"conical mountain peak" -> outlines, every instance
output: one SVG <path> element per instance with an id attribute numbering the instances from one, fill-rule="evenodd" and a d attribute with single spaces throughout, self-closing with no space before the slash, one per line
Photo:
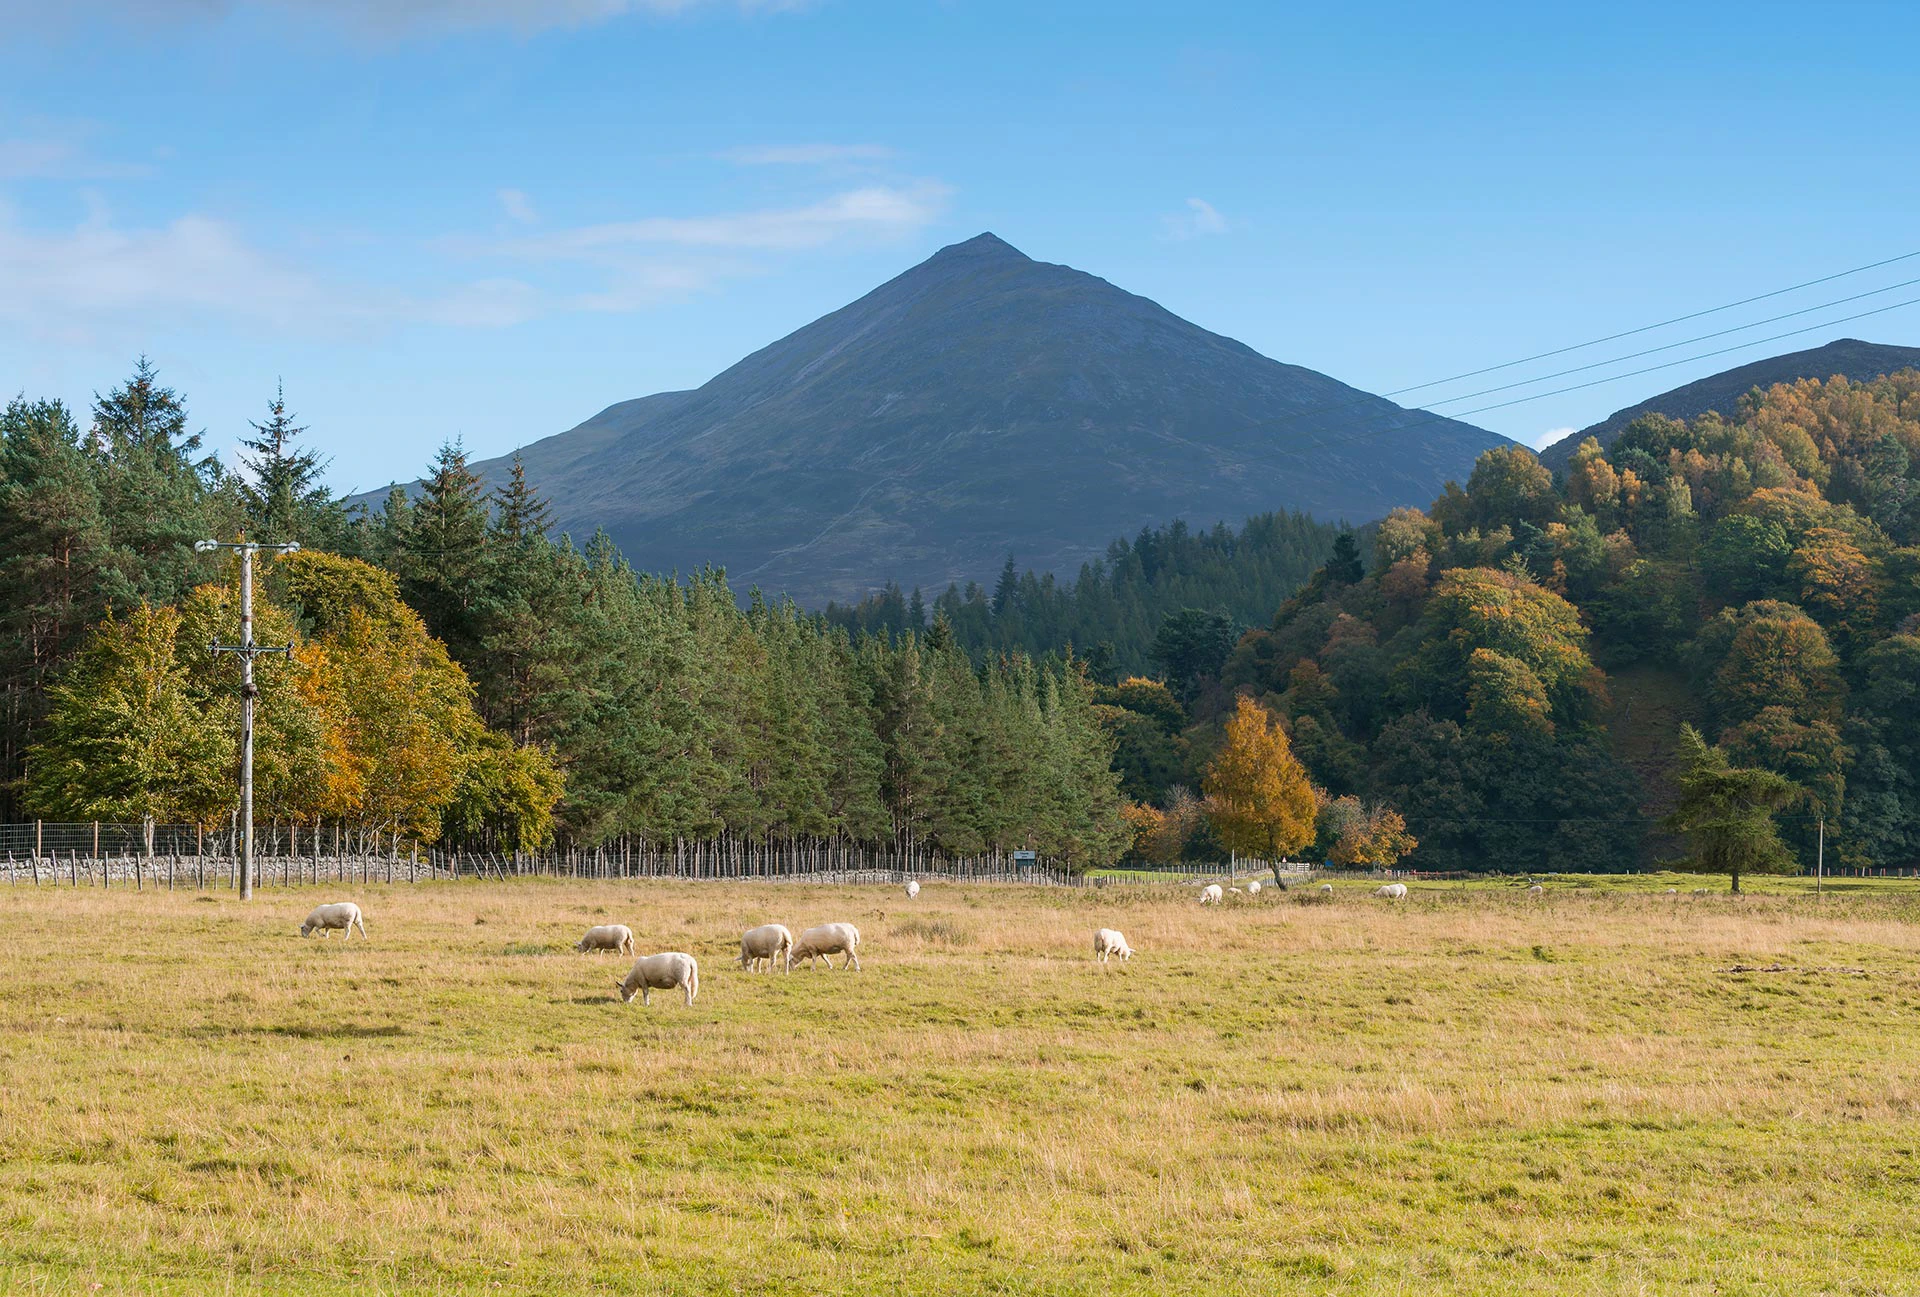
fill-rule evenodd
<path id="1" fill-rule="evenodd" d="M 738 590 L 754 585 L 812 604 L 858 597 L 890 580 L 931 590 L 988 576 L 1013 552 L 1023 565 L 1069 577 L 1117 537 L 1182 518 L 1200 527 L 1289 507 L 1358 522 L 1434 498 L 1447 478 L 1464 478 L 1481 450 L 1505 440 L 1478 428 L 1410 411 L 1304 368 L 1273 361 L 1088 273 L 1030 258 L 990 232 L 943 249 L 870 293 L 746 357 L 694 391 L 620 403 L 569 432 L 524 448 L 526 471 L 552 502 L 560 527 L 579 536 L 604 526 L 636 567 L 657 572 L 723 565 Z M 504 461 L 476 466 L 489 482 L 508 471 Z"/>

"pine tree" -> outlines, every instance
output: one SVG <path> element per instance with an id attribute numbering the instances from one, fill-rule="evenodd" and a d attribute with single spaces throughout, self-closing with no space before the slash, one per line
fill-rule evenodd
<path id="1" fill-rule="evenodd" d="M 28 402 L 23 398 L 10 402 L 0 417 L 0 691 L 0 808 L 11 805 L 24 751 L 47 702 L 45 691 L 54 668 L 72 652 L 84 630 L 112 608 L 132 602 L 128 556 L 114 547 L 102 510 L 95 470 L 68 411 L 57 401 Z"/>
<path id="2" fill-rule="evenodd" d="M 446 644 L 458 661 L 472 661 L 481 639 L 480 606 L 483 600 L 488 551 L 489 512 L 483 482 L 469 469 L 465 450 L 456 442 L 443 443 L 418 499 L 413 503 L 402 549 L 395 559 L 406 601 L 420 612 L 432 634 Z"/>
<path id="3" fill-rule="evenodd" d="M 345 512 L 321 481 L 327 463 L 312 449 L 296 448 L 293 443 L 309 430 L 296 424 L 284 401 L 284 386 L 278 384 L 265 423 L 250 423 L 254 436 L 242 438 L 240 461 L 252 478 L 241 486 L 251 526 L 250 534 L 256 539 L 269 542 L 294 541 L 327 548 L 345 532 Z"/>
<path id="4" fill-rule="evenodd" d="M 1685 866 L 1704 872 L 1729 874 L 1731 892 L 1739 893 L 1741 874 L 1778 874 L 1799 872 L 1797 862 L 1779 838 L 1773 814 L 1794 798 L 1798 790 L 1789 779 L 1768 770 L 1734 767 L 1723 750 L 1708 745 L 1691 725 L 1681 726 L 1679 756 L 1684 766 L 1678 780 L 1679 798 L 1666 826 L 1687 836 L 1691 850 Z"/>
<path id="5" fill-rule="evenodd" d="M 229 532 L 239 523 L 238 492 L 212 456 L 195 457 L 202 437 L 188 433 L 186 407 L 176 392 L 160 384 L 156 370 L 143 355 L 129 380 L 106 396 L 96 396 L 87 446 L 96 465 L 102 515 L 108 524 L 113 546 L 128 553 L 128 578 L 136 597 L 165 603 L 181 595 L 204 573 L 191 548 L 192 542 L 217 532 Z"/>

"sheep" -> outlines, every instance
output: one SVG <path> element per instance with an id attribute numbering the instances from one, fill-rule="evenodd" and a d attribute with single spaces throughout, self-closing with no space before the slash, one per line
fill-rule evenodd
<path id="1" fill-rule="evenodd" d="M 1116 930 L 1103 928 L 1096 931 L 1093 940 L 1093 949 L 1096 960 L 1103 964 L 1107 963 L 1110 955 L 1117 955 L 1123 963 L 1129 961 L 1133 953 L 1123 934 Z"/>
<path id="2" fill-rule="evenodd" d="M 1200 891 L 1199 900 L 1200 904 L 1221 904 L 1224 898 L 1224 891 L 1218 883 L 1208 885 Z"/>
<path id="3" fill-rule="evenodd" d="M 1665 890 L 1667 895 L 1678 895 L 1678 888 L 1669 888 Z"/>
<path id="4" fill-rule="evenodd" d="M 1390 899 L 1401 899 L 1406 897 L 1408 893 L 1407 887 L 1401 883 L 1389 883 L 1381 886 L 1374 892 L 1374 896 Z"/>
<path id="5" fill-rule="evenodd" d="M 623 980 L 616 980 L 614 984 L 623 1001 L 630 1003 L 636 992 L 640 994 L 644 1005 L 650 1004 L 650 990 L 683 988 L 686 1005 L 691 1006 L 697 993 L 699 980 L 697 962 L 691 955 L 678 952 L 666 952 L 638 958 Z"/>
<path id="6" fill-rule="evenodd" d="M 345 939 L 350 939 L 355 924 L 359 926 L 363 939 L 368 938 L 362 913 L 356 903 L 343 902 L 320 905 L 311 912 L 300 928 L 300 934 L 305 937 L 315 930 L 321 930 L 324 937 L 330 937 L 332 930 L 345 929 Z"/>
<path id="7" fill-rule="evenodd" d="M 742 937 L 739 962 L 743 968 L 752 971 L 758 961 L 765 960 L 767 971 L 772 972 L 776 960 L 784 960 L 786 972 L 791 973 L 793 938 L 789 929 L 778 923 L 759 926 L 745 932 Z"/>
<path id="8" fill-rule="evenodd" d="M 1238 887 L 1230 887 L 1228 890 L 1229 894 L 1237 896 L 1242 894 L 1242 889 Z"/>
<path id="9" fill-rule="evenodd" d="M 635 943 L 632 931 L 625 925 L 611 924 L 591 927 L 574 947 L 579 952 L 611 950 L 629 956 L 635 954 Z"/>
<path id="10" fill-rule="evenodd" d="M 1540 896 L 1544 895 L 1544 887 L 1538 884 L 1533 884 L 1528 889 L 1529 896 Z"/>
<path id="11" fill-rule="evenodd" d="M 905 886 L 905 893 L 909 900 L 915 898 L 919 894 L 920 886 L 916 880 L 909 880 Z"/>
<path id="12" fill-rule="evenodd" d="M 1257 896 L 1262 889 L 1263 885 L 1258 879 L 1248 881 L 1246 889 L 1247 894 L 1251 896 Z"/>
<path id="13" fill-rule="evenodd" d="M 859 971 L 861 967 L 857 954 L 860 935 L 855 925 L 845 923 L 830 923 L 805 930 L 792 948 L 788 965 L 803 959 L 810 960 L 809 968 L 817 967 L 817 961 L 824 959 L 829 969 L 833 968 L 830 957 L 834 953 L 845 953 L 847 958 L 841 967 L 842 972 L 849 967 Z"/>
<path id="14" fill-rule="evenodd" d="M 1331 883 L 1323 883 L 1318 890 L 1324 895 L 1331 895 L 1335 889 Z"/>

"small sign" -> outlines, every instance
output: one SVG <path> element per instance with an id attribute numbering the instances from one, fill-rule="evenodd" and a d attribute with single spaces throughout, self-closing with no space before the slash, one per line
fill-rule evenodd
<path id="1" fill-rule="evenodd" d="M 1012 859 L 1016 866 L 1022 868 L 1030 868 L 1035 867 L 1037 859 L 1036 852 L 1029 850 L 1017 850 L 1012 853 Z"/>

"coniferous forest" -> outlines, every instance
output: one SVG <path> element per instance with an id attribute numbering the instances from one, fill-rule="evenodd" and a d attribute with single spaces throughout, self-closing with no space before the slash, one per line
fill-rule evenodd
<path id="1" fill-rule="evenodd" d="M 60 403 L 15 399 L 0 424 L 0 606 L 5 612 L 3 793 L 10 817 L 191 822 L 217 815 L 233 796 L 235 668 L 206 652 L 211 637 L 236 634 L 234 563 L 195 555 L 201 537 L 300 541 L 304 552 L 260 563 L 259 639 L 295 645 L 288 661 L 262 661 L 257 815 L 516 847 L 536 845 L 556 831 L 589 845 L 622 834 L 651 838 L 835 839 L 963 854 L 1030 847 L 1069 867 L 1116 858 L 1129 839 L 1110 758 L 1114 741 L 1098 722 L 1083 665 L 1063 655 L 1005 654 L 976 666 L 938 617 L 921 633 L 854 636 L 754 594 L 743 608 L 717 571 L 675 580 L 636 573 L 601 535 L 581 546 L 551 534 L 546 505 L 523 475 L 489 495 L 454 446 L 444 447 L 418 499 L 396 493 L 372 515 L 352 514 L 320 484 L 324 463 L 277 394 L 246 443 L 243 474 L 205 454 L 182 399 L 143 361 L 126 383 L 98 399 L 85 428 Z"/>
<path id="2" fill-rule="evenodd" d="M 260 815 L 515 847 L 616 837 L 851 841 L 966 854 L 1031 847 L 1064 864 L 1214 855 L 1226 846 L 1204 794 L 1235 716 L 1304 767 L 1317 806 L 1311 855 L 1357 863 L 1388 856 L 1431 869 L 1621 869 L 1677 855 L 1683 726 L 1695 767 L 1769 770 L 1791 784 L 1777 820 L 1793 858 L 1859 865 L 1912 864 L 1920 846 L 1920 375 L 1783 385 L 1691 422 L 1643 416 L 1607 448 L 1589 442 L 1558 476 L 1521 448 L 1486 452 L 1466 483 L 1356 533 L 1283 513 L 1194 533 L 1179 523 L 1142 532 L 1066 583 L 1008 565 L 993 587 L 950 588 L 929 603 L 896 589 L 819 615 L 729 587 L 717 570 L 671 579 L 635 571 L 604 537 L 556 537 L 538 488 L 521 474 L 489 494 L 454 445 L 443 447 L 420 493 L 351 512 L 322 486 L 324 457 L 275 393 L 232 471 L 205 453 L 182 400 L 143 362 L 81 420 L 58 403 L 16 398 L 0 417 L 0 779 L 6 817 L 206 821 L 232 798 L 233 668 L 205 651 L 234 621 L 235 565 L 192 552 L 200 537 L 300 540 L 303 553 L 261 563 L 260 635 L 293 651 L 262 666 Z"/>

